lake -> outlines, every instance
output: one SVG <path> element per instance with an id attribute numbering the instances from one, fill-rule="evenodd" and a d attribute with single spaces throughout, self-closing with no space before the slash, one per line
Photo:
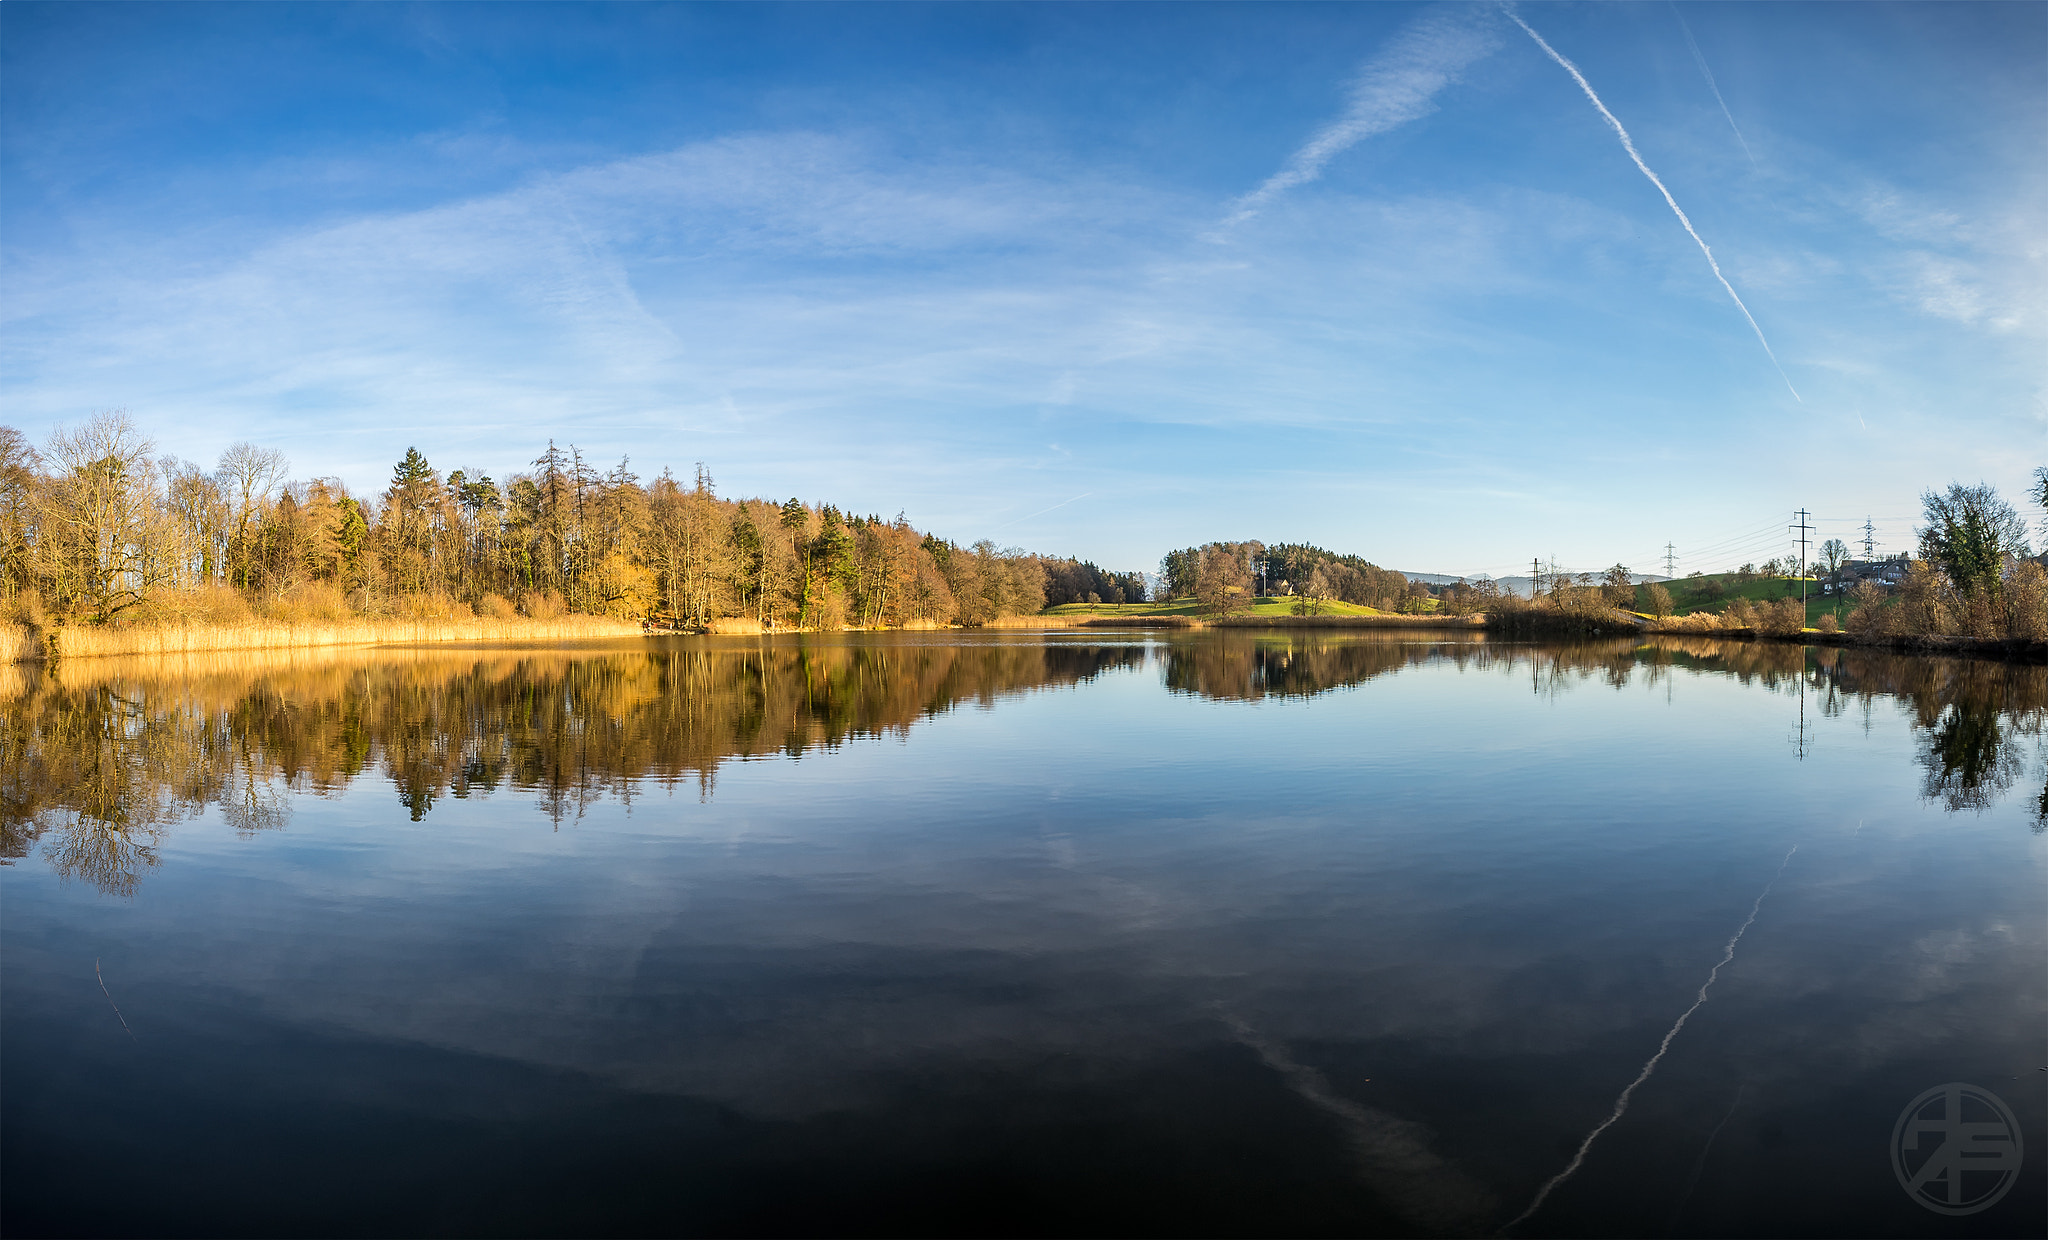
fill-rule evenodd
<path id="1" fill-rule="evenodd" d="M 2048 667 L 1700 639 L 1543 646 L 1448 634 L 1318 631 L 905 633 L 675 639 L 577 649 L 427 649 L 69 662 L 7 673 L 1 1130 L 7 1234 L 293 1235 L 2041 1235 L 2048 1210 L 2048 790 Z M 1960 1081 L 1978 1092 L 1934 1097 L 1973 1124 L 1900 1143 L 1901 1115 L 1927 1091 Z M 1930 1171 L 1948 1139 L 1987 1142 L 1977 1164 Z"/>

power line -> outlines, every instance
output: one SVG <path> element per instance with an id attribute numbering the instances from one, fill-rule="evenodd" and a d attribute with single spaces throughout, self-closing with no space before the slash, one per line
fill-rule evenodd
<path id="1" fill-rule="evenodd" d="M 1697 545 L 1694 549 L 1698 551 L 1714 551 L 1726 546 L 1747 542 L 1759 537 L 1775 534 L 1777 526 L 1774 520 L 1769 525 L 1728 535 Z"/>
<path id="2" fill-rule="evenodd" d="M 1775 520 L 1765 526 L 1725 537 L 1710 543 L 1694 548 L 1691 553 L 1695 557 L 1704 555 L 1709 556 L 1726 551 L 1749 549 L 1759 540 L 1775 538 L 1781 530 Z"/>

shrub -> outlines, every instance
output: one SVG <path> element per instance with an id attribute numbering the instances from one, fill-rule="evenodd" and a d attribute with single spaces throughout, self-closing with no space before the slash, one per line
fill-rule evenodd
<path id="1" fill-rule="evenodd" d="M 2005 582 L 2006 635 L 2012 638 L 2027 640 L 2048 640 L 2048 573 L 2037 561 L 2027 560 L 2020 563 Z"/>
<path id="2" fill-rule="evenodd" d="M 508 621 L 516 619 L 519 614 L 518 609 L 508 600 L 498 594 L 486 594 L 477 603 L 476 610 L 479 615 L 494 620 Z"/>
<path id="3" fill-rule="evenodd" d="M 1817 629 L 1824 634 L 1833 634 L 1840 631 L 1841 627 L 1835 613 L 1822 613 L 1817 622 Z"/>
<path id="4" fill-rule="evenodd" d="M 8 622 L 33 628 L 41 628 L 47 624 L 47 616 L 41 595 L 35 589 L 26 589 L 8 599 L 4 615 Z"/>
<path id="5" fill-rule="evenodd" d="M 348 600 L 351 607 L 357 614 L 367 618 L 382 618 L 391 614 L 391 601 L 388 595 L 372 587 L 368 582 L 349 592 Z"/>
<path id="6" fill-rule="evenodd" d="M 1700 611 L 1678 616 L 1671 616 L 1660 619 L 1653 626 L 1657 632 L 1693 632 L 1698 633 L 1718 631 L 1722 626 L 1722 618 L 1713 612 Z"/>
<path id="7" fill-rule="evenodd" d="M 1958 600 L 1957 612 L 1959 625 L 1967 635 L 1978 638 L 1993 638 L 2001 636 L 2006 628 L 2004 610 L 1999 599 L 1989 589 L 1980 589 L 1973 594 Z"/>
<path id="8" fill-rule="evenodd" d="M 313 581 L 300 583 L 280 592 L 263 609 L 264 618 L 277 623 L 292 624 L 346 621 L 352 618 L 352 612 L 341 592 L 328 582 Z"/>
<path id="9" fill-rule="evenodd" d="M 1917 635 L 1951 634 L 1959 628 L 1952 592 L 1946 579 L 1930 565 L 1920 560 L 1911 560 L 1900 592 L 1900 601 L 1894 609 L 1898 614 L 1894 622 L 1905 632 Z"/>
<path id="10" fill-rule="evenodd" d="M 444 594 L 430 593 L 426 594 L 407 594 L 398 600 L 397 614 L 404 619 L 418 621 L 446 621 L 470 618 L 474 614 L 458 601 Z"/>
<path id="11" fill-rule="evenodd" d="M 224 584 L 215 584 L 188 590 L 168 591 L 151 597 L 146 603 L 120 617 L 119 623 L 136 625 L 171 624 L 226 626 L 247 624 L 255 618 L 246 597 L 241 591 Z"/>
<path id="12" fill-rule="evenodd" d="M 1860 582 L 1849 594 L 1855 604 L 1846 621 L 1848 631 L 1860 637 L 1883 637 L 1892 631 L 1894 619 L 1891 609 L 1884 606 L 1884 593 L 1870 581 Z"/>
<path id="13" fill-rule="evenodd" d="M 519 609 L 530 618 L 538 620 L 552 620 L 561 617 L 567 610 L 564 600 L 558 592 L 551 590 L 539 591 L 528 591 L 520 598 Z"/>
<path id="14" fill-rule="evenodd" d="M 1805 628 L 1805 607 L 1797 597 L 1786 597 L 1763 608 L 1757 622 L 1762 631 L 1775 635 L 1795 635 Z"/>

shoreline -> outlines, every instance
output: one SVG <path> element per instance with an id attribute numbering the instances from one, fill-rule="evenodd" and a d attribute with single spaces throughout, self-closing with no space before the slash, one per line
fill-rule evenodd
<path id="1" fill-rule="evenodd" d="M 1845 632 L 1827 633 L 1810 629 L 1795 634 L 1762 632 L 1752 629 L 1690 632 L 1650 628 L 1644 631 L 1651 636 L 1696 636 L 1744 641 L 1759 641 L 1830 647 L 1891 650 L 1903 653 L 1927 655 L 1962 655 L 2025 663 L 2048 662 L 2048 641 L 2018 638 L 1982 638 L 1946 635 L 1903 635 L 1861 636 Z"/>
<path id="2" fill-rule="evenodd" d="M 409 646 L 474 646 L 697 635 L 774 636 L 818 632 L 810 629 L 761 629 L 755 621 L 717 621 L 703 630 L 651 630 L 637 622 L 579 615 L 547 620 L 372 620 L 316 624 L 181 625 L 124 628 L 7 626 L 0 636 L 6 650 L 5 665 L 74 659 Z M 1652 623 L 1603 631 L 1542 631 L 1542 626 L 1499 624 L 1484 617 L 1374 616 L 1031 616 L 1002 617 L 972 628 L 997 631 L 1179 630 L 1358 630 L 1485 633 L 1521 640 L 1565 640 L 1607 637 L 1688 637 L 1985 658 L 2018 663 L 2048 663 L 2048 641 L 1939 635 L 1862 636 L 1846 632 L 1770 633 L 1751 628 L 1709 630 L 1661 629 Z M 924 631 L 941 627 L 927 622 L 891 631 Z"/>

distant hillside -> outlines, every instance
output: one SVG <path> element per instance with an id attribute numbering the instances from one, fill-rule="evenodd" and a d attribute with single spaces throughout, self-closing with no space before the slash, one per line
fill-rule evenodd
<path id="1" fill-rule="evenodd" d="M 1503 592 L 1521 597 L 1529 597 L 1532 578 L 1526 576 L 1492 578 Z M 1487 574 L 1478 574 L 1462 578 L 1448 575 L 1420 573 L 1406 573 L 1410 579 L 1433 585 L 1447 584 L 1461 580 L 1473 582 L 1486 578 Z M 1631 575 L 1632 583 L 1639 585 L 1649 583 L 1664 582 L 1672 579 L 1658 574 L 1635 573 Z"/>

